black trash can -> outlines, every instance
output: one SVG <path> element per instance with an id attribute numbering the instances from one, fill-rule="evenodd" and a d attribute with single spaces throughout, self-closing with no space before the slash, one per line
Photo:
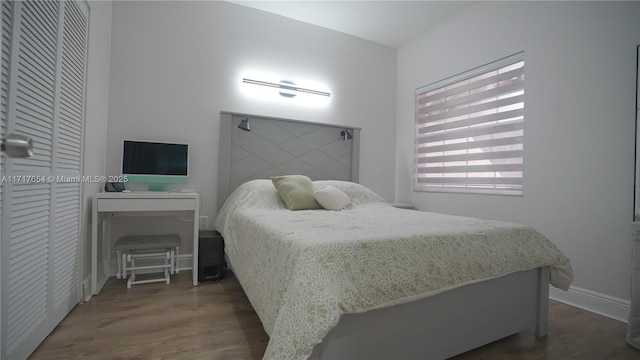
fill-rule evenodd
<path id="1" fill-rule="evenodd" d="M 224 241 L 222 235 L 217 231 L 199 231 L 199 238 L 198 271 L 198 281 L 201 283 L 218 281 L 222 279 L 227 265 L 224 256 Z"/>

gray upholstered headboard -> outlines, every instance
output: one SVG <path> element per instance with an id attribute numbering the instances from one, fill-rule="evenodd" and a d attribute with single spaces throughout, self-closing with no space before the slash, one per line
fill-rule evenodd
<path id="1" fill-rule="evenodd" d="M 359 166 L 360 129 L 358 128 L 260 116 L 225 112 L 221 112 L 219 161 L 218 170 L 218 209 L 222 206 L 229 194 L 244 182 L 255 179 L 268 179 L 272 176 L 296 174 L 308 175 L 312 180 L 341 180 L 358 182 Z M 250 132 L 238 128 L 243 119 L 249 120 Z M 348 130 L 354 138 L 347 140 L 343 139 L 343 130 Z"/>

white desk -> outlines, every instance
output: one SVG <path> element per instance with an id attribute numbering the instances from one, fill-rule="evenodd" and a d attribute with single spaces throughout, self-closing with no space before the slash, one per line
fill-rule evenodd
<path id="1" fill-rule="evenodd" d="M 131 192 L 127 193 L 113 192 L 105 192 L 92 195 L 92 240 L 91 249 L 92 253 L 91 264 L 91 289 L 92 295 L 97 295 L 105 284 L 109 277 L 110 271 L 111 243 L 103 241 L 103 237 L 110 239 L 110 218 L 117 216 L 183 216 L 187 213 L 193 216 L 193 257 L 192 274 L 193 286 L 198 286 L 198 256 L 199 208 L 200 198 L 198 193 L 154 192 Z M 102 258 L 98 260 L 98 252 L 102 248 Z M 98 230 L 102 224 L 102 230 Z"/>

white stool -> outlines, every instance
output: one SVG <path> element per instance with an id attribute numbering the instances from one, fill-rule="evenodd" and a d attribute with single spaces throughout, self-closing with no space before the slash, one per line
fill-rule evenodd
<path id="1" fill-rule="evenodd" d="M 180 236 L 171 234 L 173 235 L 128 236 L 119 239 L 114 246 L 117 256 L 118 264 L 117 279 L 127 278 L 127 272 L 131 272 L 126 286 L 129 288 L 134 284 L 139 284 L 157 282 L 163 282 L 170 283 L 170 274 L 178 273 L 177 264 L 177 260 L 181 243 Z M 161 270 L 164 277 L 144 280 L 136 280 L 136 270 L 152 270 L 154 269 Z M 141 259 L 143 258 L 162 260 L 160 264 L 156 264 L 141 266 L 136 266 L 136 259 Z"/>

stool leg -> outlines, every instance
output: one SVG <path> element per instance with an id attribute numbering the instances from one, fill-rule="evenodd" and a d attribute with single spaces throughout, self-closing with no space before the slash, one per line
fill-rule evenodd
<path id="1" fill-rule="evenodd" d="M 170 253 L 170 272 L 172 275 L 175 274 L 175 268 L 174 264 L 175 256 L 174 249 L 172 248 L 169 249 Z"/>
<path id="2" fill-rule="evenodd" d="M 179 272 L 179 268 L 178 264 L 179 258 L 179 247 L 178 245 L 175 249 L 175 273 L 178 274 Z"/>
<path id="3" fill-rule="evenodd" d="M 122 278 L 126 279 L 127 277 L 127 263 L 126 259 L 127 255 L 127 251 L 123 252 L 121 256 L 122 270 Z"/>
<path id="4" fill-rule="evenodd" d="M 132 283 L 135 279 L 135 270 L 131 270 L 131 274 L 128 279 L 127 284 L 127 288 L 131 288 Z M 126 261 L 127 259 L 127 263 L 131 262 L 131 264 L 130 268 L 134 268 L 135 266 L 135 261 L 131 256 L 130 254 L 127 254 Z"/>
<path id="5" fill-rule="evenodd" d="M 166 284 L 170 284 L 170 268 L 165 266 L 164 271 L 166 279 Z M 165 265 L 169 265 L 168 262 L 168 261 L 172 261 L 172 251 L 170 250 L 166 252 L 165 261 Z"/>
<path id="6" fill-rule="evenodd" d="M 129 279 L 130 279 L 130 282 L 132 282 L 136 280 L 135 261 L 135 257 L 131 256 L 131 254 L 128 254 L 127 259 L 127 260 L 131 265 L 130 273 L 131 272 Z"/>

